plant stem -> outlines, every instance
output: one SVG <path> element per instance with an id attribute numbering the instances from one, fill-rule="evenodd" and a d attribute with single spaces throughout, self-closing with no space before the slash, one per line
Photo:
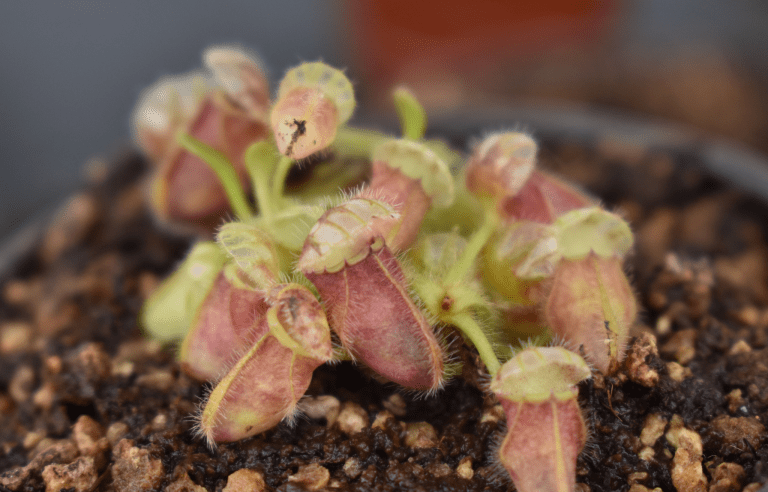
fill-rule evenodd
<path id="1" fill-rule="evenodd" d="M 474 264 L 477 257 L 491 236 L 495 229 L 499 219 L 492 205 L 485 204 L 484 209 L 484 221 L 478 230 L 476 230 L 470 239 L 460 257 L 447 274 L 443 282 L 445 286 L 450 286 L 459 283 L 467 274 Z"/>
<path id="2" fill-rule="evenodd" d="M 457 328 L 473 343 L 486 367 L 491 376 L 495 375 L 501 365 L 488 339 L 481 328 L 469 313 L 464 312 L 455 315 L 450 318 L 450 323 Z"/>
<path id="3" fill-rule="evenodd" d="M 191 136 L 185 133 L 181 132 L 176 135 L 177 142 L 186 150 L 195 155 L 208 165 L 210 169 L 214 171 L 223 187 L 231 207 L 239 220 L 243 221 L 253 216 L 254 212 L 248 202 L 244 191 L 241 185 L 240 180 L 233 166 L 228 160 L 225 155 Z"/>
<path id="4" fill-rule="evenodd" d="M 391 138 L 385 134 L 371 130 L 362 129 L 350 127 L 343 127 L 338 130 L 332 147 L 338 152 L 340 156 L 370 158 L 373 150 L 377 145 Z"/>
<path id="5" fill-rule="evenodd" d="M 278 162 L 277 167 L 272 178 L 272 199 L 277 203 L 283 202 L 282 201 L 284 194 L 286 180 L 289 172 L 295 161 L 289 157 L 281 156 Z"/>
<path id="6" fill-rule="evenodd" d="M 248 147 L 245 153 L 244 158 L 246 168 L 252 180 L 255 197 L 260 213 L 267 221 L 270 221 L 276 212 L 270 187 L 270 178 L 275 167 L 275 156 L 276 150 L 273 146 L 266 142 L 258 142 Z"/>

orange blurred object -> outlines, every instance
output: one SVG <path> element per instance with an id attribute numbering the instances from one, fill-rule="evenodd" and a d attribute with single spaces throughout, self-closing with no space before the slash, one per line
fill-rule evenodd
<path id="1" fill-rule="evenodd" d="M 552 0 L 536 2 L 515 2 L 507 0 L 390 0 L 381 2 L 374 0 L 346 0 L 345 6 L 350 16 L 351 28 L 355 42 L 353 46 L 358 71 L 368 83 L 376 84 L 374 91 L 387 90 L 396 82 L 406 82 L 418 92 L 429 84 L 450 85 L 450 77 L 477 75 L 479 83 L 493 75 L 497 64 L 517 60 L 526 61 L 549 51 L 568 49 L 599 41 L 617 10 L 616 1 Z"/>

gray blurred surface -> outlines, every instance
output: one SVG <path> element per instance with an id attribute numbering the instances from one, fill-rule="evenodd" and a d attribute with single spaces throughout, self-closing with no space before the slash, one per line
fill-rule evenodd
<path id="1" fill-rule="evenodd" d="M 340 17 L 334 3 L 308 0 L 228 0 L 224 2 L 180 0 L 144 1 L 82 0 L 3 0 L 0 6 L 0 240 L 16 230 L 33 215 L 58 203 L 81 182 L 83 165 L 90 157 L 111 155 L 130 144 L 129 114 L 142 89 L 163 75 L 183 72 L 199 66 L 201 49 L 213 43 L 238 43 L 257 51 L 263 59 L 272 81 L 278 80 L 285 70 L 300 61 L 320 58 L 344 66 L 343 60 L 336 59 Z"/>
<path id="2" fill-rule="evenodd" d="M 684 45 L 706 45 L 733 53 L 740 53 L 765 67 L 768 62 L 768 4 L 761 0 L 743 0 L 736 2 L 725 0 L 633 0 L 629 2 L 628 17 L 625 23 L 624 41 L 636 48 L 640 46 L 659 53 Z"/>

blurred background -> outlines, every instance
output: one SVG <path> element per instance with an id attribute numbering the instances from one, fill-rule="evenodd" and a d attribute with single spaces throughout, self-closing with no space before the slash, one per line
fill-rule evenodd
<path id="1" fill-rule="evenodd" d="M 480 111 L 518 103 L 603 108 L 688 124 L 768 153 L 768 3 L 757 1 L 732 2 L 708 0 L 586 1 L 434 0 L 326 0 L 229 0 L 225 2 L 192 2 L 185 0 L 126 2 L 99 0 L 4 0 L 0 8 L 0 229 L 0 240 L 57 204 L 82 181 L 86 164 L 96 156 L 108 160 L 131 146 L 129 116 L 142 89 L 164 75 L 181 73 L 200 66 L 200 51 L 210 44 L 238 43 L 261 54 L 274 86 L 285 70 L 301 61 L 320 59 L 346 69 L 358 92 L 358 121 L 393 118 L 387 92 L 399 81 L 410 85 L 435 118 L 448 117 L 467 108 Z"/>

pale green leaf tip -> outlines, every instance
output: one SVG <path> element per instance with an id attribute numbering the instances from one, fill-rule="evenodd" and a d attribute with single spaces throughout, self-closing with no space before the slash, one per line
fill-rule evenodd
<path id="1" fill-rule="evenodd" d="M 419 140 L 423 138 L 426 131 L 427 119 L 426 112 L 413 93 L 407 87 L 398 87 L 393 92 L 393 97 L 403 133 L 404 137 L 413 140 Z"/>
<path id="2" fill-rule="evenodd" d="M 504 364 L 491 382 L 491 390 L 506 399 L 521 402 L 539 402 L 547 400 L 553 396 L 557 399 L 564 400 L 576 397 L 574 386 L 581 381 L 591 377 L 591 370 L 582 357 L 562 347 L 530 347 L 519 352 L 510 360 Z"/>
<path id="3" fill-rule="evenodd" d="M 351 82 L 342 71 L 324 63 L 319 62 L 305 62 L 289 70 L 280 83 L 278 93 L 278 100 L 297 87 L 306 87 L 318 89 L 335 104 L 338 114 L 338 124 L 343 124 L 350 118 L 354 110 L 355 104 L 354 90 Z"/>
<path id="4" fill-rule="evenodd" d="M 557 236 L 558 248 L 563 257 L 570 259 L 582 259 L 592 252 L 603 258 L 617 257 L 622 258 L 631 250 L 635 239 L 627 222 L 617 215 L 610 213 L 599 207 L 590 207 L 574 210 L 563 214 L 555 221 L 554 226 Z"/>
<path id="5" fill-rule="evenodd" d="M 204 241 L 196 244 L 178 269 L 159 286 L 144 303 L 139 318 L 140 324 L 149 336 L 160 341 L 169 342 L 183 338 L 188 330 L 197 307 L 202 303 L 227 259 L 226 253 L 214 242 Z"/>
<path id="6" fill-rule="evenodd" d="M 410 178 L 420 181 L 424 193 L 430 197 L 434 206 L 441 208 L 449 207 L 453 202 L 455 194 L 453 178 L 447 164 L 434 152 L 428 147 L 422 143 L 401 139 L 392 139 L 379 144 L 373 151 L 372 160 L 384 162 L 390 167 L 398 170 Z"/>

